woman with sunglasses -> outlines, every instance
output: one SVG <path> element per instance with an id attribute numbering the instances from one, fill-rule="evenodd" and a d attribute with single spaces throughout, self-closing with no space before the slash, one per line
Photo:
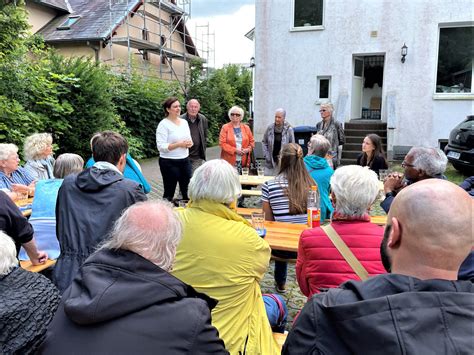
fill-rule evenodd
<path id="1" fill-rule="evenodd" d="M 343 128 L 341 123 L 335 120 L 333 117 L 334 106 L 328 102 L 320 105 L 320 110 L 319 110 L 322 120 L 316 124 L 316 129 L 317 133 L 322 135 L 330 141 L 331 147 L 328 154 L 332 156 L 333 164 L 333 168 L 336 169 L 340 165 L 339 154 L 338 155 L 339 146 L 345 144 L 345 136 Z"/>
<path id="2" fill-rule="evenodd" d="M 238 106 L 233 106 L 228 112 L 230 122 L 222 126 L 219 137 L 219 145 L 221 148 L 221 159 L 225 160 L 237 168 L 240 175 L 241 173 L 242 167 L 249 167 L 250 163 L 250 154 L 255 145 L 254 137 L 248 125 L 241 123 L 244 116 L 244 110 Z"/>

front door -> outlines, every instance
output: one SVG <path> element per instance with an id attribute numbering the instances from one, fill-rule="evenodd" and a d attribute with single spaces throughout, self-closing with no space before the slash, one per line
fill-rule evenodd
<path id="1" fill-rule="evenodd" d="M 351 104 L 351 119 L 361 119 L 362 107 L 363 83 L 364 71 L 364 62 L 363 57 L 353 57 L 353 68 Z"/>

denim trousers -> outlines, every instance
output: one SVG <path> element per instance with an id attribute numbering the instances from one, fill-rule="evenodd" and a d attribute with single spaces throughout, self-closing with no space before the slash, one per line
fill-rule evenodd
<path id="1" fill-rule="evenodd" d="M 279 285 L 287 283 L 286 282 L 287 276 L 287 272 L 288 262 L 284 261 L 275 260 L 274 278 L 276 283 Z M 272 250 L 272 255 L 279 258 L 289 259 L 293 259 L 297 258 L 297 254 L 296 252 L 284 251 L 274 250 L 273 252 Z"/>

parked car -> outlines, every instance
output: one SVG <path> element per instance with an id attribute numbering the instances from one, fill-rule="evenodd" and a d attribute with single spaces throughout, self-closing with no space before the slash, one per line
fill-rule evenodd
<path id="1" fill-rule="evenodd" d="M 469 175 L 473 174 L 474 168 L 474 115 L 469 115 L 466 119 L 455 127 L 450 134 L 448 143 L 444 150 L 449 160 L 456 169 Z"/>

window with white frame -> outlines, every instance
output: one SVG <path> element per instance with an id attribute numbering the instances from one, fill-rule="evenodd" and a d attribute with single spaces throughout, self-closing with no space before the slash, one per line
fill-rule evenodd
<path id="1" fill-rule="evenodd" d="M 436 89 L 436 93 L 460 93 L 474 93 L 472 86 L 473 78 L 474 54 L 474 26 L 470 26 L 446 27 L 440 27 L 439 38 Z"/>
<path id="2" fill-rule="evenodd" d="M 302 29 L 321 28 L 323 25 L 323 0 L 293 0 L 293 28 L 298 29 Z"/>
<path id="3" fill-rule="evenodd" d="M 322 101 L 325 100 L 330 100 L 330 89 L 331 77 L 329 76 L 319 76 L 318 75 L 317 80 L 318 100 Z"/>

